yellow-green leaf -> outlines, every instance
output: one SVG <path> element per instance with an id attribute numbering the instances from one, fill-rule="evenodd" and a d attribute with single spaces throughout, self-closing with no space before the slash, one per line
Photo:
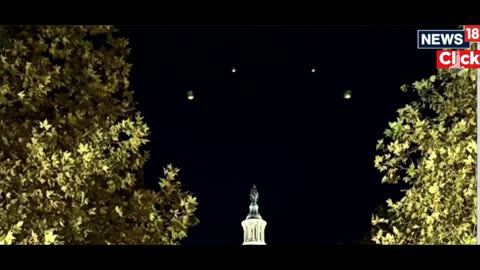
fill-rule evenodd
<path id="1" fill-rule="evenodd" d="M 53 126 L 49 124 L 47 119 L 46 119 L 42 122 L 40 122 L 40 128 L 45 129 L 47 131 Z"/>

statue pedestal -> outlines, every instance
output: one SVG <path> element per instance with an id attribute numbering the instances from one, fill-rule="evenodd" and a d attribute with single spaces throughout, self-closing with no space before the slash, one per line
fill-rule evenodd
<path id="1" fill-rule="evenodd" d="M 241 223 L 244 231 L 244 238 L 243 245 L 266 245 L 265 238 L 265 233 L 264 233 L 267 222 L 262 219 L 253 218 L 251 219 L 247 219 L 245 220 Z"/>

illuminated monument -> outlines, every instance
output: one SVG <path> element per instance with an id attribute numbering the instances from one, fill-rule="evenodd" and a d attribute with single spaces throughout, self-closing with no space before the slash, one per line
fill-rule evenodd
<path id="1" fill-rule="evenodd" d="M 250 211 L 245 220 L 241 224 L 243 228 L 244 234 L 244 238 L 243 245 L 266 245 L 265 240 L 265 235 L 264 233 L 267 222 L 262 219 L 260 215 L 258 210 L 258 206 L 257 202 L 259 197 L 258 191 L 254 185 L 250 193 L 250 197 L 251 203 L 249 207 Z"/>

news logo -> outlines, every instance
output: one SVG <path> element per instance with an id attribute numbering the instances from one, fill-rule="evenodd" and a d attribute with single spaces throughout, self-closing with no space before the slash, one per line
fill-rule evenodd
<path id="1" fill-rule="evenodd" d="M 480 42 L 480 25 L 467 25 L 464 27 L 465 41 L 472 42 Z M 480 48 L 476 48 L 479 49 L 480 49 Z"/>
<path id="2" fill-rule="evenodd" d="M 480 51 L 478 50 L 437 50 L 437 68 L 461 69 L 466 68 L 480 68 Z"/>
<path id="3" fill-rule="evenodd" d="M 465 40 L 464 30 L 417 30 L 417 48 L 420 49 L 467 49 L 470 47 L 470 43 Z"/>
<path id="4" fill-rule="evenodd" d="M 436 67 L 439 69 L 450 69 L 453 71 L 457 71 L 466 68 L 480 68 L 480 50 L 470 50 L 470 42 L 478 42 L 480 45 L 480 25 L 466 25 L 463 30 L 417 30 L 417 49 L 436 49 Z"/>

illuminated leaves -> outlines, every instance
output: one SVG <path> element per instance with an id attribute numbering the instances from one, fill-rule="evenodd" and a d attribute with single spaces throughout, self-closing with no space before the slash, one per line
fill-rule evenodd
<path id="1" fill-rule="evenodd" d="M 376 225 L 375 226 L 379 224 L 384 223 L 384 224 L 388 223 L 388 220 L 384 218 L 379 218 L 379 216 L 375 215 L 372 218 L 372 225 Z"/>
<path id="2" fill-rule="evenodd" d="M 44 236 L 44 243 L 42 244 L 49 245 L 55 243 L 55 241 L 58 236 L 54 234 L 54 230 L 52 229 L 48 229 L 50 230 L 45 231 Z"/>
<path id="3" fill-rule="evenodd" d="M 47 119 L 46 119 L 42 122 L 40 122 L 40 128 L 45 129 L 43 130 L 47 131 L 53 126 L 49 124 Z"/>
<path id="4" fill-rule="evenodd" d="M 88 149 L 88 145 L 81 143 L 80 143 L 77 151 L 81 154 L 83 154 L 88 151 L 89 147 Z"/>
<path id="5" fill-rule="evenodd" d="M 116 206 L 115 208 L 115 212 L 121 217 L 123 217 L 123 212 L 121 208 L 122 207 Z"/>
<path id="6" fill-rule="evenodd" d="M 0 244 L 3 245 L 11 245 L 15 239 L 14 233 L 12 231 L 8 231 L 6 235 L 0 238 Z"/>
<path id="7" fill-rule="evenodd" d="M 25 96 L 25 95 L 24 91 L 22 91 L 17 94 L 20 100 L 23 100 Z"/>
<path id="8" fill-rule="evenodd" d="M 24 222 L 22 221 L 18 221 L 15 225 L 11 227 L 11 228 L 7 233 L 6 235 L 0 235 L 0 245 L 8 245 L 13 244 L 14 240 L 16 239 L 15 235 L 17 235 L 21 232 Z"/>
<path id="9" fill-rule="evenodd" d="M 476 140 L 476 82 L 471 79 L 477 71 L 466 69 L 456 74 L 446 70 L 439 70 L 438 74 L 417 82 L 410 86 L 402 86 L 402 91 L 414 91 L 418 96 L 417 100 L 398 110 L 398 116 L 396 122 L 390 122 L 388 128 L 376 148 L 378 152 L 373 165 L 383 174 L 381 183 L 394 183 L 400 179 L 409 186 L 401 199 L 395 202 L 388 198 L 386 205 L 388 210 L 372 217 L 373 233 L 372 241 L 378 244 L 469 244 L 475 243 L 476 231 L 476 176 L 475 172 L 477 147 Z M 378 222 L 384 218 L 387 222 Z"/>
<path id="10" fill-rule="evenodd" d="M 377 168 L 379 168 L 381 163 L 383 162 L 383 156 L 377 156 L 375 157 L 374 166 Z"/>
<path id="11" fill-rule="evenodd" d="M 439 187 L 436 185 L 432 185 L 434 186 L 430 186 L 428 189 L 428 192 L 432 194 L 435 194 L 439 192 Z"/>
<path id="12" fill-rule="evenodd" d="M 140 151 L 148 142 L 149 129 L 140 113 L 135 111 L 133 92 L 128 89 L 131 65 L 126 62 L 129 52 L 126 39 L 113 37 L 111 26 L 21 26 L 17 27 L 5 27 L 6 33 L 12 42 L 0 53 L 0 80 L 5 83 L 0 86 L 0 200 L 0 225 L 0 244 L 178 244 L 190 227 L 198 222 L 194 215 L 197 205 L 196 198 L 182 189 L 178 168 L 169 165 L 163 171 L 160 191 L 142 189 L 142 173 L 148 154 Z M 92 37 L 102 44 L 97 48 L 93 46 Z"/>
<path id="13" fill-rule="evenodd" d="M 385 140 L 381 139 L 377 141 L 376 150 L 378 150 L 383 149 L 383 145 L 384 147 L 383 142 Z"/>

